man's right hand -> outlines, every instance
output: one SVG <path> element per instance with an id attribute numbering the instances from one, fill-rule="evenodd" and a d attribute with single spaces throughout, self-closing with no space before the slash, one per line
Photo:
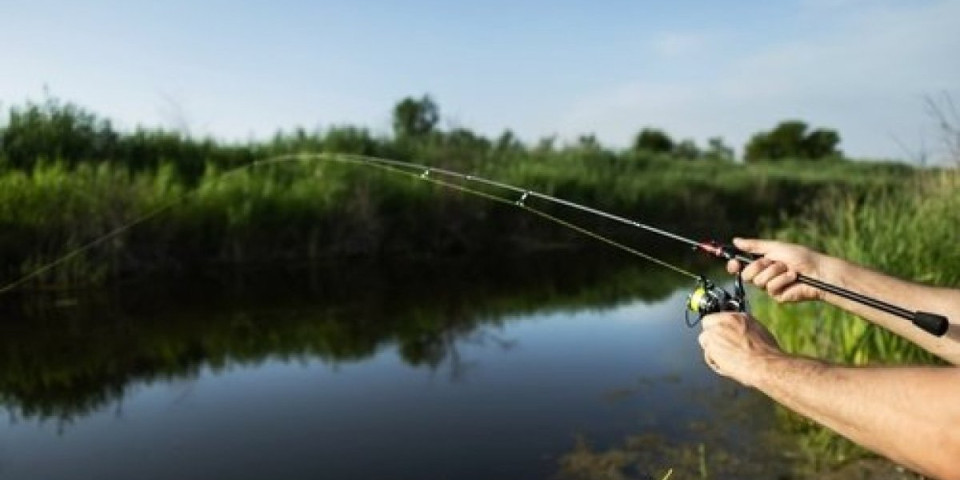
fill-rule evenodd
<path id="1" fill-rule="evenodd" d="M 741 271 L 743 280 L 763 289 L 778 302 L 797 302 L 809 300 L 822 300 L 823 292 L 818 289 L 796 282 L 798 274 L 829 281 L 824 275 L 825 260 L 829 257 L 802 246 L 777 241 L 734 238 L 733 243 L 740 250 L 762 256 L 743 268 L 738 260 L 728 261 L 727 270 L 734 274 Z"/>

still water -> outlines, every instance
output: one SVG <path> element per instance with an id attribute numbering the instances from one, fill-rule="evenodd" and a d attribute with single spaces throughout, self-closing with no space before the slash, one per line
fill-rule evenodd
<path id="1" fill-rule="evenodd" d="M 7 479 L 257 479 L 261 478 L 522 479 L 555 478 L 567 464 L 579 469 L 593 460 L 569 456 L 576 451 L 600 452 L 639 439 L 648 442 L 632 473 L 641 479 L 692 461 L 737 458 L 753 466 L 742 471 L 766 479 L 779 460 L 774 457 L 753 458 L 773 424 L 773 408 L 765 399 L 717 378 L 704 366 L 694 331 L 683 325 L 683 301 L 690 287 L 685 279 L 616 257 L 558 255 L 482 262 L 406 262 L 402 264 L 338 264 L 294 271 L 244 271 L 197 280 L 201 276 L 133 282 L 104 291 L 39 296 L 27 295 L 4 299 L 0 329 L 0 401 L 6 413 L 0 428 L 0 478 Z"/>

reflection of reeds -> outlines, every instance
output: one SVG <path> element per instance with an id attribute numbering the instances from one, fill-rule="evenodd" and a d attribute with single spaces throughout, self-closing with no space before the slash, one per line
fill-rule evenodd
<path id="1" fill-rule="evenodd" d="M 0 303 L 10 335 L 0 335 L 0 405 L 22 418 L 65 420 L 82 417 L 122 398 L 136 383 L 189 378 L 206 366 L 216 369 L 239 364 L 257 364 L 270 359 L 316 361 L 343 364 L 365 360 L 388 345 L 394 346 L 400 361 L 423 369 L 448 370 L 452 379 L 469 373 L 470 359 L 460 357 L 458 349 L 464 345 L 507 351 L 515 346 L 512 339 L 499 336 L 498 329 L 513 317 L 585 309 L 607 309 L 629 301 L 663 299 L 687 281 L 663 269 L 652 271 L 624 264 L 619 256 L 556 253 L 495 261 L 487 256 L 482 261 L 408 262 L 393 265 L 369 262 L 339 262 L 295 274 L 283 270 L 258 269 L 234 272 L 230 281 L 185 282 L 181 277 L 174 282 L 159 281 L 81 292 L 4 297 L 5 301 L 23 300 L 20 304 Z"/>
<path id="2" fill-rule="evenodd" d="M 900 277 L 943 286 L 960 286 L 960 250 L 956 246 L 956 239 L 960 237 L 960 222 L 956 221 L 960 205 L 960 175 L 943 173 L 928 176 L 902 189 L 884 194 L 872 194 L 860 199 L 836 195 L 817 204 L 804 219 L 781 228 L 775 233 L 777 237 L 810 246 Z M 767 297 L 759 295 L 754 304 L 754 314 L 771 328 L 783 348 L 789 352 L 821 358 L 844 364 L 861 365 L 873 363 L 929 363 L 937 361 L 934 357 L 903 339 L 836 308 L 820 304 L 778 305 Z M 798 433 L 798 437 L 813 462 L 841 462 L 864 455 L 863 451 L 829 431 L 785 411 L 781 416 L 788 428 Z"/>

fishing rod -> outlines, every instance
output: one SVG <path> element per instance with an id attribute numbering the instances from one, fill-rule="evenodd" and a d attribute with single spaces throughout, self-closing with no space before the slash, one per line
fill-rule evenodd
<path id="1" fill-rule="evenodd" d="M 366 166 L 419 179 L 423 181 L 520 208 L 548 220 L 603 242 L 695 280 L 697 285 L 686 301 L 685 318 L 688 327 L 696 326 L 705 315 L 723 311 L 748 311 L 741 274 L 737 274 L 732 293 L 715 284 L 703 275 L 694 273 L 529 205 L 527 200 L 536 199 L 596 216 L 648 232 L 686 245 L 697 251 L 725 260 L 736 260 L 744 266 L 756 261 L 759 257 L 713 240 L 707 241 L 696 241 L 654 226 L 553 196 L 471 174 L 408 162 L 354 154 L 314 153 L 301 153 L 276 156 L 252 162 L 224 173 L 221 178 L 260 166 L 290 162 L 306 162 L 320 160 Z M 941 336 L 947 331 L 950 322 L 944 316 L 927 312 L 913 311 L 798 273 L 796 281 L 907 320 L 930 334 Z M 77 255 L 157 215 L 179 203 L 183 197 L 179 197 L 102 236 L 0 289 L 0 294 L 10 290 Z M 509 199 L 467 186 L 469 184 L 483 185 L 514 194 L 516 199 Z M 444 179 L 454 179 L 464 183 L 455 183 Z"/>
<path id="2" fill-rule="evenodd" d="M 434 174 L 487 185 L 520 195 L 515 204 L 520 207 L 544 216 L 544 214 L 525 204 L 527 198 L 535 198 L 591 214 L 649 232 L 687 245 L 700 252 L 725 260 L 737 260 L 744 267 L 760 258 L 729 245 L 714 241 L 696 241 L 654 226 L 553 196 L 470 174 L 407 162 L 355 155 L 344 156 L 359 162 L 369 162 L 404 169 L 415 169 L 421 171 L 420 177 L 425 179 Z M 898 317 L 909 321 L 919 328 L 935 336 L 943 336 L 949 327 L 949 320 L 944 316 L 928 312 L 912 311 L 866 295 L 801 274 L 797 274 L 796 282 L 810 286 Z M 698 285 L 688 298 L 686 315 L 693 311 L 699 317 L 693 322 L 687 316 L 687 324 L 694 327 L 704 315 L 721 311 L 746 311 L 747 307 L 742 279 L 739 272 L 736 277 L 733 293 L 728 292 L 702 275 L 695 275 Z M 644 258 L 689 276 L 694 275 L 673 265 L 643 253 Z"/>

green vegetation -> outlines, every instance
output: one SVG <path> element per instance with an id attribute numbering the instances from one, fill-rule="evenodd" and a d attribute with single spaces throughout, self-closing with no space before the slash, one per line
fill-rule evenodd
<path id="1" fill-rule="evenodd" d="M 492 140 L 465 129 L 438 130 L 439 107 L 427 96 L 400 102 L 394 110 L 393 136 L 378 136 L 363 128 L 344 126 L 313 132 L 281 132 L 268 142 L 233 145 L 157 130 L 115 131 L 111 124 L 73 105 L 54 100 L 12 109 L 0 137 L 0 285 L 151 213 L 173 207 L 47 273 L 39 284 L 61 286 L 93 283 L 150 271 L 243 263 L 320 261 L 350 257 L 417 257 L 581 247 L 582 237 L 502 205 L 370 169 L 318 162 L 234 169 L 272 156 L 295 152 L 344 152 L 404 160 L 469 172 L 639 219 L 695 237 L 770 234 L 908 278 L 943 285 L 960 285 L 960 223 L 953 220 L 960 209 L 960 178 L 951 174 L 918 172 L 904 165 L 852 162 L 840 158 L 838 133 L 823 128 L 808 132 L 803 122 L 786 122 L 753 138 L 746 149 L 747 164 L 734 162 L 734 150 L 715 137 L 704 150 L 688 139 L 677 143 L 661 130 L 645 128 L 630 148 L 619 151 L 602 146 L 592 134 L 560 147 L 551 137 L 529 146 L 508 131 Z M 339 360 L 369 357 L 383 342 L 396 342 L 408 363 L 434 365 L 444 359 L 455 335 L 476 329 L 491 312 L 468 312 L 450 324 L 447 306 L 433 295 L 431 305 L 408 305 L 402 316 L 348 311 L 349 323 L 322 311 L 277 323 L 251 324 L 241 317 L 186 317 L 184 325 L 148 324 L 132 338 L 106 336 L 106 344 L 78 352 L 45 336 L 24 343 L 22 336 L 8 336 L 0 376 L 0 399 L 28 416 L 69 418 L 119 395 L 132 380 L 190 374 L 203 362 L 259 361 L 274 352 Z M 780 306 L 758 296 L 754 314 L 769 324 L 786 350 L 847 363 L 928 362 L 933 359 L 902 341 L 832 308 L 819 305 Z M 601 304 L 628 291 L 654 297 L 668 293 L 670 281 L 625 275 L 572 292 L 559 283 L 546 283 L 537 295 L 477 297 L 476 302 L 502 313 L 569 301 Z M 836 463 L 864 454 L 827 431 L 781 411 L 785 427 L 799 433 L 813 463 Z M 586 475 L 594 461 L 610 472 L 648 457 L 636 452 L 603 456 L 581 444 L 567 466 Z M 679 447 L 662 467 L 697 475 L 709 459 L 734 457 L 721 450 Z M 650 246 L 656 240 L 572 214 L 575 221 L 632 245 Z M 245 341 L 253 332 L 275 343 L 254 347 Z M 635 451 L 650 447 L 644 439 L 633 439 Z M 380 318 L 395 318 L 389 325 L 373 325 Z"/>
<path id="2" fill-rule="evenodd" d="M 836 131 L 827 129 L 817 129 L 807 133 L 808 125 L 801 121 L 786 121 L 781 123 L 770 132 L 760 132 L 753 136 L 746 146 L 745 153 L 745 160 L 749 162 L 785 159 L 795 159 L 818 160 L 842 158 L 842 154 L 838 148 L 840 137 Z"/>
<path id="3" fill-rule="evenodd" d="M 960 286 L 960 250 L 955 247 L 960 234 L 956 212 L 960 211 L 960 174 L 940 172 L 917 176 L 896 190 L 858 195 L 847 192 L 836 192 L 812 204 L 808 210 L 770 230 L 766 235 L 802 244 L 900 277 L 942 286 Z M 819 303 L 782 305 L 759 293 L 752 300 L 752 313 L 770 328 L 785 351 L 849 365 L 937 363 L 937 359 L 901 338 L 831 306 Z M 728 469 L 726 476 L 770 478 L 770 473 L 779 467 L 792 478 L 867 478 L 871 473 L 889 478 L 916 478 L 908 472 L 897 472 L 894 466 L 828 430 L 779 406 L 776 413 L 781 432 L 757 443 L 799 460 L 758 472 L 750 471 L 752 452 L 708 452 L 707 459 L 713 469 Z M 597 451 L 581 440 L 560 461 L 561 468 L 568 478 L 587 480 L 606 478 L 645 478 L 671 467 L 688 478 L 697 478 L 699 465 L 694 444 L 675 444 L 644 433 L 627 438 L 619 445 Z M 734 424 L 749 422 L 750 418 L 738 418 Z M 722 438 L 715 442 L 720 448 L 727 443 Z M 743 411 L 756 412 L 757 408 L 748 408 Z"/>
<path id="4" fill-rule="evenodd" d="M 54 100 L 12 109 L 0 137 L 0 282 L 7 282 L 164 206 L 175 206 L 45 274 L 42 285 L 94 284 L 108 278 L 160 269 L 198 267 L 211 262 L 240 263 L 313 260 L 349 256 L 444 255 L 516 249 L 526 250 L 581 245 L 584 239 L 502 205 L 357 167 L 310 162 L 231 170 L 264 158 L 292 152 L 345 152 L 405 160 L 472 173 L 576 201 L 697 236 L 722 237 L 733 233 L 754 234 L 779 215 L 799 212 L 809 200 L 839 188 L 859 194 L 892 188 L 915 173 L 904 165 L 836 161 L 810 168 L 804 160 L 746 164 L 731 162 L 732 150 L 715 138 L 705 152 L 688 140 L 675 144 L 663 132 L 647 129 L 639 137 L 660 137 L 619 152 L 604 147 L 590 134 L 567 146 L 556 146 L 551 138 L 529 147 L 508 131 L 493 141 L 465 129 L 437 130 L 439 109 L 430 97 L 402 100 L 394 110 L 394 137 L 378 137 L 359 127 L 335 127 L 323 131 L 278 133 L 271 141 L 231 146 L 163 131 L 116 132 L 109 123 L 75 106 Z M 586 226 L 617 235 L 616 227 L 574 217 Z M 633 231 L 628 239 L 635 244 L 650 242 Z"/>
<path id="5" fill-rule="evenodd" d="M 635 149 L 638 151 L 643 151 L 655 153 L 669 153 L 675 149 L 674 141 L 662 130 L 651 128 L 644 128 L 639 133 L 635 141 Z"/>
<path id="6" fill-rule="evenodd" d="M 941 173 L 921 178 L 899 190 L 883 195 L 872 194 L 860 199 L 836 195 L 817 203 L 803 216 L 779 227 L 771 236 L 805 245 L 899 277 L 942 286 L 960 285 L 960 249 L 956 249 L 956 239 L 960 237 L 960 223 L 955 220 L 960 205 L 960 176 L 952 173 Z M 760 295 L 755 303 L 758 317 L 767 319 L 785 348 L 793 352 L 850 364 L 931 362 L 932 357 L 904 340 L 838 309 L 824 304 L 778 305 Z"/>
<path id="7" fill-rule="evenodd" d="M 776 229 L 771 235 L 798 243 L 901 277 L 935 285 L 955 287 L 960 284 L 960 249 L 956 249 L 956 239 L 960 237 L 960 222 L 956 221 L 960 205 L 960 177 L 955 173 L 939 173 L 919 178 L 895 192 L 883 195 L 872 194 L 862 198 L 838 195 L 822 200 L 802 217 Z M 852 365 L 923 363 L 938 362 L 934 357 L 903 339 L 829 305 L 819 304 L 777 305 L 767 297 L 759 296 L 754 303 L 754 313 L 774 331 L 781 345 L 787 351 Z M 812 463 L 836 464 L 869 454 L 829 431 L 784 410 L 781 414 L 786 427 L 797 432 Z"/>

